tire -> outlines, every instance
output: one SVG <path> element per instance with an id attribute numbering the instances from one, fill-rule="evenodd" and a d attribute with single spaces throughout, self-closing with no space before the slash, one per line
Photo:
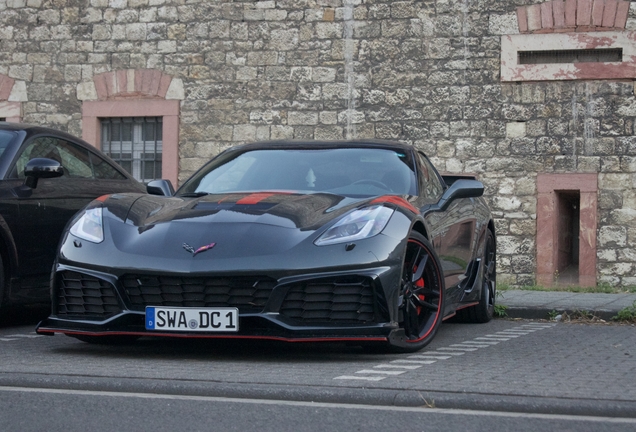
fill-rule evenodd
<path id="1" fill-rule="evenodd" d="M 493 233 L 488 229 L 485 241 L 480 272 L 481 286 L 481 294 L 479 304 L 457 311 L 457 320 L 462 322 L 479 323 L 485 323 L 490 321 L 494 315 L 496 296 L 496 248 Z"/>
<path id="2" fill-rule="evenodd" d="M 399 330 L 393 332 L 389 338 L 390 352 L 415 352 L 427 345 L 435 336 L 443 319 L 445 294 L 444 289 L 444 280 L 441 265 L 430 242 L 420 233 L 412 232 L 408 240 L 403 264 L 401 285 L 397 302 Z"/>
<path id="3" fill-rule="evenodd" d="M 125 345 L 132 344 L 140 338 L 137 336 L 129 336 L 125 335 L 117 336 L 93 336 L 87 335 L 71 334 L 73 335 L 68 335 L 86 343 L 98 345 Z"/>
<path id="4" fill-rule="evenodd" d="M 7 308 L 6 289 L 6 282 L 4 268 L 4 263 L 1 254 L 0 257 L 0 320 L 6 317 Z"/>

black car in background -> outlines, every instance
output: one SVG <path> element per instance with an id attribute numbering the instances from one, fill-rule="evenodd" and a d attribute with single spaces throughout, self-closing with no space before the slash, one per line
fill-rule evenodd
<path id="1" fill-rule="evenodd" d="M 52 276 L 52 315 L 37 326 L 38 334 L 62 333 L 92 343 L 115 343 L 144 336 L 157 337 L 260 339 L 300 342 L 337 341 L 386 347 L 398 351 L 417 351 L 432 340 L 442 320 L 456 315 L 465 321 L 486 322 L 493 317 L 495 297 L 495 236 L 493 219 L 483 197 L 483 183 L 467 176 L 440 176 L 426 156 L 409 145 L 384 141 L 310 142 L 261 142 L 228 149 L 192 176 L 173 196 L 117 194 L 94 201 L 74 217 L 65 232 Z"/>
<path id="2" fill-rule="evenodd" d="M 69 134 L 49 128 L 31 125 L 0 122 L 0 316 L 9 304 L 34 304 L 50 302 L 50 275 L 60 237 L 66 224 L 73 215 L 91 201 L 103 195 L 120 192 L 145 192 L 145 187 L 109 158 L 87 143 Z"/>

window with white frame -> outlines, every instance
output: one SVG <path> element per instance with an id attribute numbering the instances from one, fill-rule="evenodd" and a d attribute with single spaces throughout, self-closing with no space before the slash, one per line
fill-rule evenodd
<path id="1" fill-rule="evenodd" d="M 129 117 L 119 118 L 115 117 L 100 120 L 101 124 L 101 150 L 118 163 L 138 180 L 144 182 L 162 178 L 162 117 Z"/>

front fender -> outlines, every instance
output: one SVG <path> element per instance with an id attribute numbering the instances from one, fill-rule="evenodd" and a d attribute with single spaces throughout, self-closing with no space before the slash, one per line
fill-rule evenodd
<path id="1" fill-rule="evenodd" d="M 19 259 L 16 246 L 11 230 L 5 219 L 0 214 L 0 246 L 3 260 L 7 261 L 4 266 L 8 266 L 10 274 L 15 274 L 17 270 Z"/>

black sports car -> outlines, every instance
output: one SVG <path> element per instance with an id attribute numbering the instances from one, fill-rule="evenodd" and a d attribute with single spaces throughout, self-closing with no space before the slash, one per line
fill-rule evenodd
<path id="1" fill-rule="evenodd" d="M 495 238 L 492 217 L 482 198 L 483 184 L 471 177 L 440 176 L 425 155 L 408 145 L 380 141 L 350 142 L 264 142 L 240 146 L 223 152 L 194 174 L 173 196 L 114 194 L 92 202 L 69 223 L 52 276 L 52 315 L 37 326 L 38 334 L 64 333 L 88 342 L 112 342 L 144 336 L 209 338 L 249 338 L 294 341 L 343 341 L 384 346 L 397 351 L 416 351 L 432 340 L 442 320 L 457 315 L 466 321 L 485 322 L 492 318 L 495 299 Z"/>
<path id="2" fill-rule="evenodd" d="M 96 198 L 104 194 L 116 192 L 144 192 L 145 188 L 112 160 L 84 141 L 67 133 L 44 127 L 0 122 L 0 315 L 8 304 L 50 304 L 50 275 L 64 227 L 74 214 Z"/>

